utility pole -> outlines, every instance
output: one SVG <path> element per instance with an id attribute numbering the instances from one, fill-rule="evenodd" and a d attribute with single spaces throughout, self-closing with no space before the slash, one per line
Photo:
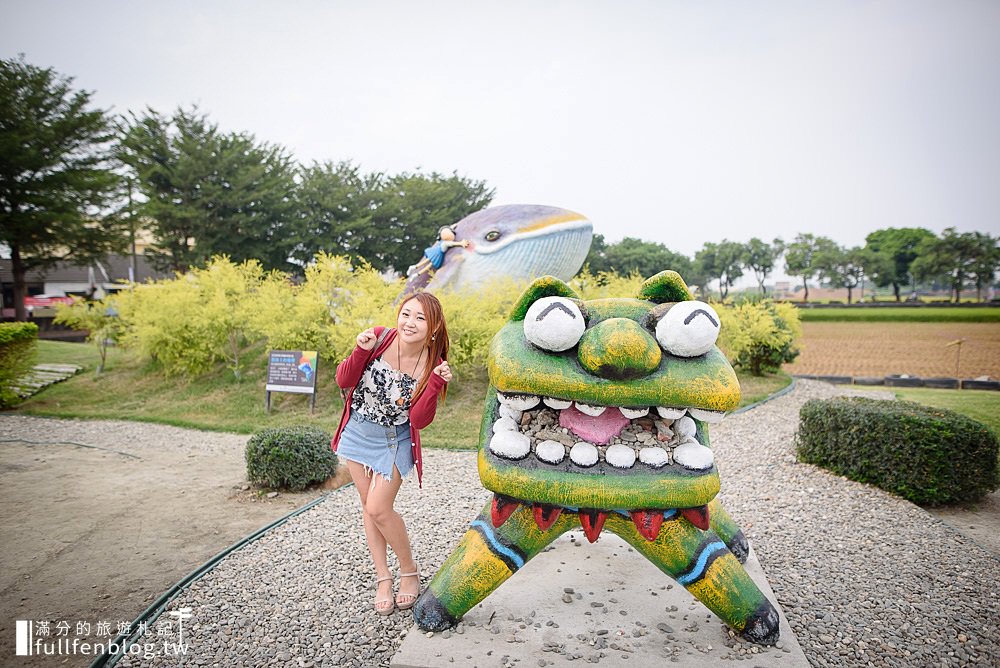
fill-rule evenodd
<path id="1" fill-rule="evenodd" d="M 132 177 L 127 178 L 128 194 L 128 203 L 131 251 L 129 274 L 130 284 L 130 289 L 134 289 L 137 275 L 136 243 L 135 236 L 135 227 L 132 192 Z"/>

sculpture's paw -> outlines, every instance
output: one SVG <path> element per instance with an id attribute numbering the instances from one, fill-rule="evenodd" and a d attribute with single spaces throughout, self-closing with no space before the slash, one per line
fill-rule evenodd
<path id="1" fill-rule="evenodd" d="M 714 457 L 711 450 L 703 445 L 693 441 L 689 441 L 676 447 L 673 453 L 674 461 L 685 468 L 692 470 L 706 470 L 712 468 L 714 461 Z"/>
<path id="2" fill-rule="evenodd" d="M 779 616 L 777 611 L 771 603 L 766 598 L 747 622 L 741 634 L 742 637 L 752 642 L 763 645 L 773 645 L 779 638 Z"/>
<path id="3" fill-rule="evenodd" d="M 741 529 L 727 542 L 727 546 L 741 564 L 745 564 L 749 554 L 749 543 L 744 533 Z"/>
<path id="4" fill-rule="evenodd" d="M 457 621 L 444 607 L 430 590 L 425 590 L 413 607 L 414 617 L 417 624 L 423 631 L 442 631 L 454 627 Z"/>

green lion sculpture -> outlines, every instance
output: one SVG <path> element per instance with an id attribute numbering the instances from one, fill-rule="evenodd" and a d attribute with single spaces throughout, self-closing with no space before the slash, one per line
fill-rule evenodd
<path id="1" fill-rule="evenodd" d="M 423 630 L 445 630 L 565 531 L 579 529 L 594 543 L 603 529 L 614 532 L 685 588 L 746 639 L 766 645 L 777 641 L 780 616 L 743 568 L 749 549 L 745 535 L 716 500 L 720 485 L 705 424 L 718 421 L 740 401 L 739 383 L 731 366 L 715 345 L 721 323 L 711 306 L 694 300 L 679 274 L 667 270 L 645 281 L 636 298 L 583 301 L 565 283 L 548 276 L 537 280 L 523 293 L 508 322 L 492 341 L 488 365 L 490 381 L 481 430 L 478 464 L 482 484 L 495 494 L 439 570 L 415 606 L 415 619 Z"/>

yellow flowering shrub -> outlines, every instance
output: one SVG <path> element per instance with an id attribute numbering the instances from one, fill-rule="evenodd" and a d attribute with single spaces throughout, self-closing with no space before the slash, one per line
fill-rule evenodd
<path id="1" fill-rule="evenodd" d="M 796 343 L 803 336 L 797 308 L 791 304 L 774 302 L 770 299 L 733 305 L 714 304 L 722 325 L 718 345 L 736 368 L 745 370 L 756 376 L 778 371 L 783 363 L 791 362 L 800 354 Z"/>
<path id="2" fill-rule="evenodd" d="M 204 269 L 194 269 L 175 278 L 138 285 L 133 291 L 116 294 L 116 301 L 124 329 L 123 343 L 136 349 L 146 356 L 157 361 L 168 375 L 179 374 L 198 375 L 211 369 L 217 363 L 224 361 L 238 379 L 241 372 L 240 352 L 253 337 L 248 318 L 254 307 L 256 293 L 266 276 L 259 262 L 253 260 L 236 265 L 226 257 L 214 257 Z"/>
<path id="3" fill-rule="evenodd" d="M 377 324 L 392 324 L 395 319 L 393 301 L 402 288 L 402 281 L 388 281 L 366 262 L 353 266 L 347 257 L 320 253 L 312 264 L 306 268 L 304 282 L 295 285 L 283 274 L 272 274 L 263 281 L 256 294 L 250 325 L 255 334 L 265 339 L 270 349 L 317 350 L 323 359 L 338 362 L 349 354 L 360 331 Z"/>
<path id="4" fill-rule="evenodd" d="M 510 278 L 495 280 L 480 290 L 459 292 L 449 291 L 437 294 L 444 310 L 450 341 L 449 363 L 457 372 L 462 373 L 485 367 L 489 346 L 495 334 L 507 323 L 511 310 L 526 286 L 523 282 L 517 282 Z"/>
<path id="5" fill-rule="evenodd" d="M 637 294 L 641 285 L 647 277 L 643 277 L 636 272 L 624 276 L 614 271 L 607 272 L 591 273 L 589 267 L 585 267 L 567 284 L 585 300 L 631 297 Z"/>

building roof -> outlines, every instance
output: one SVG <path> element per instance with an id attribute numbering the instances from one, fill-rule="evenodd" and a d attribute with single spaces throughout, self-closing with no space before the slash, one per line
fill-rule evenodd
<path id="1" fill-rule="evenodd" d="M 110 282 L 127 281 L 130 262 L 130 255 L 108 255 L 100 263 L 108 277 L 95 265 L 87 264 L 80 265 L 63 262 L 44 270 L 28 270 L 26 277 L 27 282 L 32 283 L 46 282 L 85 283 L 89 281 L 89 268 L 94 265 L 95 275 L 98 282 Z M 170 277 L 170 273 L 155 270 L 147 257 L 143 255 L 136 255 L 136 282 L 142 282 L 150 278 L 155 279 Z M 12 260 L 0 259 L 0 282 L 13 283 Z"/>

